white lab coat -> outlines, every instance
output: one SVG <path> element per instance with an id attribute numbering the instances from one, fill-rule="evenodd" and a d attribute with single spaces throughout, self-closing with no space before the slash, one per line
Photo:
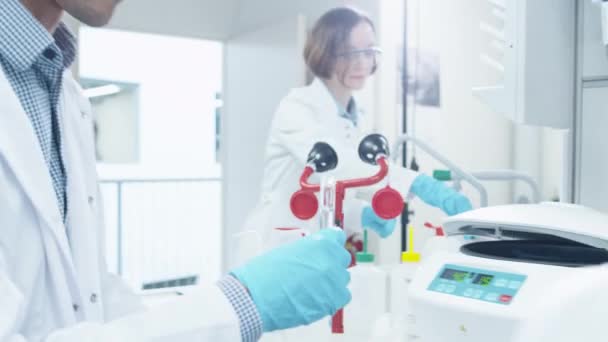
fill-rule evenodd
<path id="1" fill-rule="evenodd" d="M 223 293 L 215 285 L 203 286 L 195 290 L 189 298 L 165 307 L 163 311 L 146 309 L 135 295 L 116 277 L 110 275 L 106 270 L 104 256 L 102 211 L 96 175 L 94 145 L 90 106 L 69 72 L 65 72 L 59 112 L 62 118 L 62 143 L 68 180 L 67 191 L 69 211 L 67 221 L 67 235 L 56 201 L 51 179 L 33 128 L 3 72 L 0 71 L 0 341 L 42 341 L 54 330 L 60 336 L 53 341 L 132 340 L 170 340 L 187 332 L 197 336 L 199 341 L 240 341 L 238 318 Z M 60 330 L 75 326 L 80 328 Z"/>
<path id="2" fill-rule="evenodd" d="M 369 122 L 361 112 L 357 127 L 349 120 L 338 115 L 337 105 L 333 97 L 323 82 L 317 78 L 307 87 L 295 88 L 281 101 L 273 119 L 266 148 L 264 174 L 260 200 L 246 221 L 243 231 L 257 231 L 265 242 L 274 240 L 271 235 L 277 233 L 273 228 L 301 228 L 313 232 L 319 229 L 319 221 L 317 217 L 307 221 L 297 219 L 292 213 L 289 205 L 292 194 L 300 189 L 299 178 L 306 164 L 307 156 L 314 143 L 321 141 L 329 143 L 338 153 L 338 166 L 332 173 L 337 180 L 371 176 L 378 171 L 379 167 L 366 164 L 358 157 L 358 147 L 362 138 L 370 132 Z M 344 225 L 349 235 L 361 230 L 361 215 L 363 207 L 368 204 L 374 192 L 386 184 L 386 180 L 377 186 L 348 191 L 344 203 Z M 409 189 L 417 173 L 390 162 L 389 184 L 403 195 L 404 200 L 409 193 Z M 265 244 L 267 249 L 275 246 Z"/>

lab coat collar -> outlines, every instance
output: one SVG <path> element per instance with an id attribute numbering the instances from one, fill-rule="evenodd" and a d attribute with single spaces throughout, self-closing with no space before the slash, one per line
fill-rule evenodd
<path id="1" fill-rule="evenodd" d="M 309 88 L 312 93 L 313 97 L 316 101 L 316 102 L 322 111 L 326 113 L 335 113 L 336 117 L 340 113 L 336 102 L 333 96 L 323 81 L 319 78 L 315 78 L 311 84 Z"/>
<path id="2" fill-rule="evenodd" d="M 335 113 L 335 117 L 350 121 L 350 119 L 345 117 L 342 112 L 343 110 L 322 80 L 318 78 L 315 78 L 309 87 L 309 88 L 312 93 L 311 99 L 315 99 L 316 104 L 322 112 L 327 113 Z M 349 103 L 349 107 L 354 108 L 354 110 L 358 119 L 360 118 L 362 113 L 359 110 L 355 96 L 351 97 L 351 103 Z"/>
<path id="3" fill-rule="evenodd" d="M 7 163 L 32 203 L 34 208 L 39 212 L 41 217 L 53 231 L 60 245 L 65 251 L 70 251 L 61 214 L 57 205 L 50 174 L 44 160 L 41 148 L 26 114 L 23 109 L 4 72 L 0 71 L 0 126 L 3 132 L 0 136 L 0 157 L 4 158 Z"/>

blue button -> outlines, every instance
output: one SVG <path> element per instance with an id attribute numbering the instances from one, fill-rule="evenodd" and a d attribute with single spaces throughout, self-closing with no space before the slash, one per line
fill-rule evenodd
<path id="1" fill-rule="evenodd" d="M 468 288 L 464 293 L 463 295 L 466 297 L 472 297 L 474 293 L 474 290 L 470 288 Z"/>
<path id="2" fill-rule="evenodd" d="M 483 291 L 481 290 L 476 290 L 473 295 L 473 298 L 480 299 L 483 295 Z"/>
<path id="3" fill-rule="evenodd" d="M 485 296 L 485 300 L 489 301 L 493 301 L 494 302 L 498 300 L 499 293 L 489 293 Z"/>
<path id="4" fill-rule="evenodd" d="M 521 287 L 522 283 L 521 281 L 511 281 L 508 286 L 511 289 L 517 290 L 518 289 Z"/>
<path id="5" fill-rule="evenodd" d="M 508 280 L 503 278 L 499 278 L 494 282 L 494 286 L 497 287 L 507 287 L 508 281 Z"/>
<path id="6" fill-rule="evenodd" d="M 436 287 L 436 291 L 443 292 L 445 291 L 446 287 L 446 285 L 445 284 L 441 284 Z"/>
<path id="7" fill-rule="evenodd" d="M 48 48 L 43 51 L 43 56 L 48 59 L 51 60 L 53 60 L 57 55 L 57 53 L 53 50 L 49 48 Z"/>
<path id="8" fill-rule="evenodd" d="M 445 290 L 446 293 L 454 293 L 456 289 L 456 286 L 454 285 L 450 285 L 446 287 Z"/>

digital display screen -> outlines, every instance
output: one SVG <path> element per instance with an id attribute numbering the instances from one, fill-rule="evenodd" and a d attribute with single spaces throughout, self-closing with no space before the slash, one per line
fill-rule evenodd
<path id="1" fill-rule="evenodd" d="M 472 300 L 501 305 L 511 305 L 516 299 L 517 294 L 525 285 L 526 275 L 474 268 L 462 265 L 450 264 L 444 264 L 442 268 L 438 270 L 432 282 L 428 285 L 427 290 L 444 295 L 454 296 L 463 298 L 467 300 Z"/>
<path id="2" fill-rule="evenodd" d="M 473 284 L 476 284 L 482 286 L 486 286 L 490 285 L 494 277 L 493 275 L 482 274 L 478 274 L 474 280 L 473 279 Z"/>
<path id="3" fill-rule="evenodd" d="M 458 282 L 462 282 L 466 279 L 469 274 L 469 272 L 458 270 L 446 268 L 440 277 L 444 279 L 450 280 Z"/>

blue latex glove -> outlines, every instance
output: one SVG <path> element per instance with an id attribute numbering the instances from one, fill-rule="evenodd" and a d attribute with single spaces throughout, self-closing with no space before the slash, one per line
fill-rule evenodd
<path id="1" fill-rule="evenodd" d="M 351 277 L 347 270 L 352 258 L 345 248 L 346 236 L 342 230 L 335 228 L 321 230 L 314 234 L 277 248 L 268 253 L 255 258 L 245 265 L 231 272 L 248 290 L 261 316 L 265 332 L 289 328 L 312 323 L 334 313 L 351 301 L 351 295 L 347 287 Z"/>
<path id="2" fill-rule="evenodd" d="M 362 221 L 362 227 L 374 230 L 380 237 L 385 238 L 392 234 L 395 229 L 396 225 L 396 219 L 387 220 L 380 217 L 376 214 L 371 206 L 368 206 L 363 209 L 362 214 L 361 223 Z"/>
<path id="3" fill-rule="evenodd" d="M 419 174 L 415 179 L 410 189 L 410 191 L 426 203 L 432 206 L 440 208 L 443 211 L 450 216 L 471 210 L 472 208 L 470 201 L 462 194 L 447 186 L 442 182 L 423 174 Z"/>

